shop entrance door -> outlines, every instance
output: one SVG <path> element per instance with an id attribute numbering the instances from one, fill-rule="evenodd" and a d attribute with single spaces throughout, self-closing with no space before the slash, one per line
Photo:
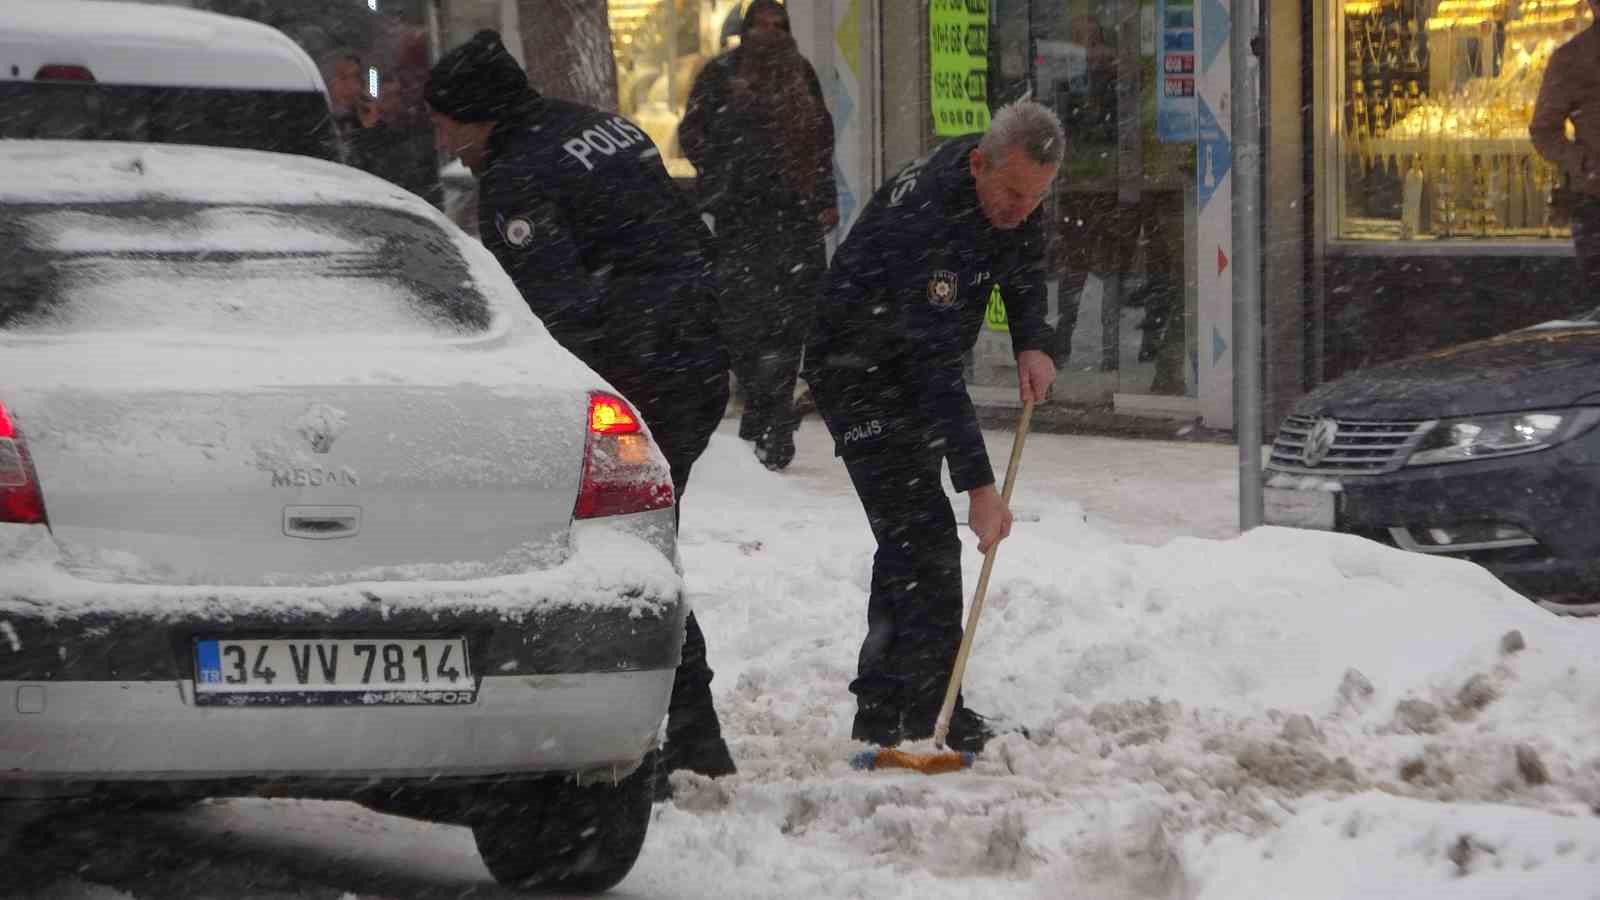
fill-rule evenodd
<path id="1" fill-rule="evenodd" d="M 1194 144 L 1162 143 L 1156 129 L 1157 95 L 1163 85 L 1156 72 L 1162 30 L 1157 0 L 1030 0 L 1033 97 L 1055 108 L 1067 132 L 1068 149 L 1056 190 L 1052 265 L 1059 278 L 1054 310 L 1064 365 L 1055 392 L 1068 402 L 1115 403 L 1119 411 L 1187 418 L 1195 417 L 1195 287 Z"/>

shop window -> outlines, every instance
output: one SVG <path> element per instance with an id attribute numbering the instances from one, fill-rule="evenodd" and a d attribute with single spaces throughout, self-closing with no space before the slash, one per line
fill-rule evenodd
<path id="1" fill-rule="evenodd" d="M 1568 231 L 1552 226 L 1549 201 L 1558 171 L 1535 153 L 1527 132 L 1542 77 L 1552 51 L 1591 23 L 1592 16 L 1583 0 L 1331 0 L 1334 71 L 1342 73 L 1331 86 L 1340 115 L 1334 141 L 1339 195 L 1334 204 L 1334 236 L 1345 240 L 1565 239 Z"/>
<path id="2" fill-rule="evenodd" d="M 608 0 L 608 15 L 617 70 L 619 111 L 642 128 L 661 150 L 670 175 L 688 179 L 696 173 L 678 145 L 676 130 L 686 110 L 688 94 L 700 69 L 721 51 L 736 45 L 745 2 L 738 0 Z"/>

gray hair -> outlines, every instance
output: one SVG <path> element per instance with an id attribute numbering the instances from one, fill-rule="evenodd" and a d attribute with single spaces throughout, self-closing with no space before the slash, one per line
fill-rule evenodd
<path id="1" fill-rule="evenodd" d="M 1003 107 L 994 114 L 990 125 L 980 142 L 979 148 L 986 157 L 999 159 L 1012 149 L 1019 149 L 1036 163 L 1047 165 L 1060 165 L 1064 157 L 1066 140 L 1062 126 L 1056 114 L 1046 106 L 1030 100 L 1018 100 Z"/>

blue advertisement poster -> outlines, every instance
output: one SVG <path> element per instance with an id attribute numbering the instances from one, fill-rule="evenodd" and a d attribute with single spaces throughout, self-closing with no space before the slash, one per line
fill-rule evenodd
<path id="1" fill-rule="evenodd" d="M 1197 122 L 1196 84 L 1197 67 L 1195 0 L 1157 0 L 1158 40 L 1156 58 L 1157 109 L 1156 114 L 1157 140 L 1167 143 L 1191 143 L 1196 140 Z"/>

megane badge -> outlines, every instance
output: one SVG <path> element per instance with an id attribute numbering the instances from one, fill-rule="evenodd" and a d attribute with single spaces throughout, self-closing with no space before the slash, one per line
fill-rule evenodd
<path id="1" fill-rule="evenodd" d="M 1333 449 L 1338 433 L 1338 424 L 1335 419 L 1323 417 L 1318 419 L 1308 435 L 1302 451 L 1302 459 L 1307 467 L 1315 467 L 1321 464 Z"/>

